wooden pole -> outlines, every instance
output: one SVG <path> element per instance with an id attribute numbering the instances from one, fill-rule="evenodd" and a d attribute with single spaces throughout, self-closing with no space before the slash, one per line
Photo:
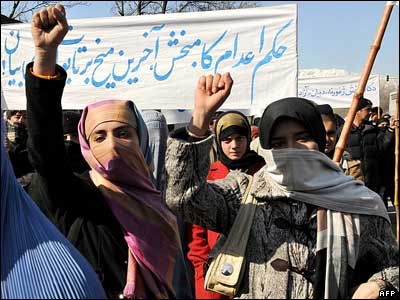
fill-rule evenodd
<path id="1" fill-rule="evenodd" d="M 355 116 L 357 112 L 357 108 L 360 98 L 363 94 L 375 60 L 378 51 L 379 51 L 384 34 L 393 8 L 393 4 L 385 6 L 384 14 L 383 14 L 380 25 L 377 32 L 375 40 L 371 46 L 370 52 L 359 82 L 358 87 L 353 97 L 351 106 L 347 114 L 344 126 L 336 146 L 334 154 L 333 161 L 340 163 L 345 147 Z"/>
<path id="2" fill-rule="evenodd" d="M 396 100 L 395 113 L 395 119 L 394 117 L 396 127 L 395 128 L 395 166 L 394 187 L 394 206 L 396 213 L 396 236 L 398 244 L 399 242 L 399 228 L 400 224 L 399 217 L 399 209 L 398 205 L 399 199 L 399 185 L 398 187 L 399 181 L 399 145 L 400 141 L 399 136 L 399 122 L 399 109 L 400 111 L 399 104 L 399 89 L 398 91 Z"/>

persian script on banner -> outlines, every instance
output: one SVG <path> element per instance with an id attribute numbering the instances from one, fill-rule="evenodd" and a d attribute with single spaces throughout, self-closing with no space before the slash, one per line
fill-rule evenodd
<path id="1" fill-rule="evenodd" d="M 57 63 L 67 71 L 68 76 L 62 103 L 64 109 L 81 109 L 91 102 L 106 99 L 131 99 L 142 109 L 187 109 L 193 107 L 194 92 L 199 76 L 208 74 L 230 72 L 234 82 L 231 95 L 222 108 L 235 109 L 265 108 L 269 103 L 281 98 L 297 94 L 297 5 L 287 5 L 257 8 L 204 12 L 69 20 L 69 31 L 59 48 Z M 26 66 L 34 57 L 33 43 L 30 31 L 30 24 L 8 24 L 1 27 L 2 88 L 7 107 L 24 109 L 26 104 L 24 75 Z"/>
<path id="2" fill-rule="evenodd" d="M 315 78 L 299 78 L 298 83 L 298 96 L 304 98 L 311 100 L 319 104 L 329 104 L 334 108 L 343 108 L 350 107 L 352 102 L 353 96 L 358 87 L 360 75 L 349 75 L 347 76 L 317 77 Z M 369 78 L 364 91 L 364 97 L 371 100 L 374 106 L 378 106 L 380 101 L 379 96 L 379 75 L 371 75 Z"/>

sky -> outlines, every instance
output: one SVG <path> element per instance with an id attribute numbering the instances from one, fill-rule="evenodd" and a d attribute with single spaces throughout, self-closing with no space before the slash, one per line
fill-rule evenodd
<path id="1" fill-rule="evenodd" d="M 298 7 L 298 49 L 299 69 L 343 69 L 350 72 L 360 74 L 363 70 L 372 44 L 375 38 L 384 10 L 387 1 L 258 1 L 259 6 L 267 6 L 291 4 L 296 3 Z M 399 74 L 399 6 L 395 6 L 391 14 L 381 47 L 377 55 L 371 74 L 389 75 L 398 78 Z M 108 17 L 113 16 L 112 7 L 114 1 L 88 1 L 88 6 L 79 5 L 75 7 L 67 9 L 67 16 L 72 19 Z"/>

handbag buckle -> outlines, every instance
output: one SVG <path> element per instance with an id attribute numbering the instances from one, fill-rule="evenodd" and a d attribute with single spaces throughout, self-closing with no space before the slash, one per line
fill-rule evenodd
<path id="1" fill-rule="evenodd" d="M 227 263 L 223 265 L 221 269 L 221 273 L 226 276 L 230 276 L 233 272 L 233 266 L 230 264 Z"/>

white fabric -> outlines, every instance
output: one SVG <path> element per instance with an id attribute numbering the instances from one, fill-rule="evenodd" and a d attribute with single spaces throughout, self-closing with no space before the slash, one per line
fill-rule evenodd
<path id="1" fill-rule="evenodd" d="M 297 87 L 298 56 L 297 51 L 297 4 L 217 11 L 80 19 L 67 20 L 71 28 L 58 50 L 57 63 L 66 69 L 68 77 L 63 98 L 63 109 L 81 109 L 92 102 L 109 98 L 132 99 L 140 109 L 189 109 L 193 107 L 194 92 L 199 76 L 206 74 L 230 72 L 235 82 L 230 96 L 222 108 L 229 109 L 247 109 L 254 106 L 264 108 L 271 102 L 286 97 L 296 95 Z M 26 105 L 24 79 L 25 68 L 34 55 L 30 24 L 8 24 L 1 27 L 1 80 L 5 99 L 9 109 L 24 109 Z"/>
<path id="2" fill-rule="evenodd" d="M 382 217 L 391 222 L 384 204 L 379 195 L 367 188 L 362 181 L 356 180 L 353 177 L 344 175 L 341 169 L 329 158 L 324 154 L 318 151 L 313 151 L 289 148 L 280 150 L 266 150 L 264 151 L 267 168 L 265 170 L 277 184 L 287 197 L 310 204 L 335 211 L 357 214 L 373 215 Z"/>
<path id="3" fill-rule="evenodd" d="M 328 104 L 334 108 L 341 108 L 350 107 L 356 90 L 359 84 L 360 76 L 359 74 L 351 74 L 343 76 L 334 76 L 324 77 L 318 74 L 312 77 L 307 76 L 304 74 L 303 76 L 299 75 L 298 84 L 298 97 L 309 99 L 319 104 Z M 380 102 L 380 84 L 379 75 L 370 75 L 367 82 L 363 96 L 372 101 L 374 106 L 379 106 Z"/>
<path id="4" fill-rule="evenodd" d="M 317 235 L 317 241 L 319 236 L 325 236 L 326 245 L 323 247 L 327 249 L 325 280 L 325 284 L 324 299 L 330 299 L 347 298 L 347 282 L 349 281 L 349 277 L 347 265 L 351 267 L 354 271 L 358 257 L 360 242 L 360 224 L 359 215 L 355 214 L 349 214 L 328 210 L 327 211 L 327 227 L 326 232 L 319 232 Z"/>

